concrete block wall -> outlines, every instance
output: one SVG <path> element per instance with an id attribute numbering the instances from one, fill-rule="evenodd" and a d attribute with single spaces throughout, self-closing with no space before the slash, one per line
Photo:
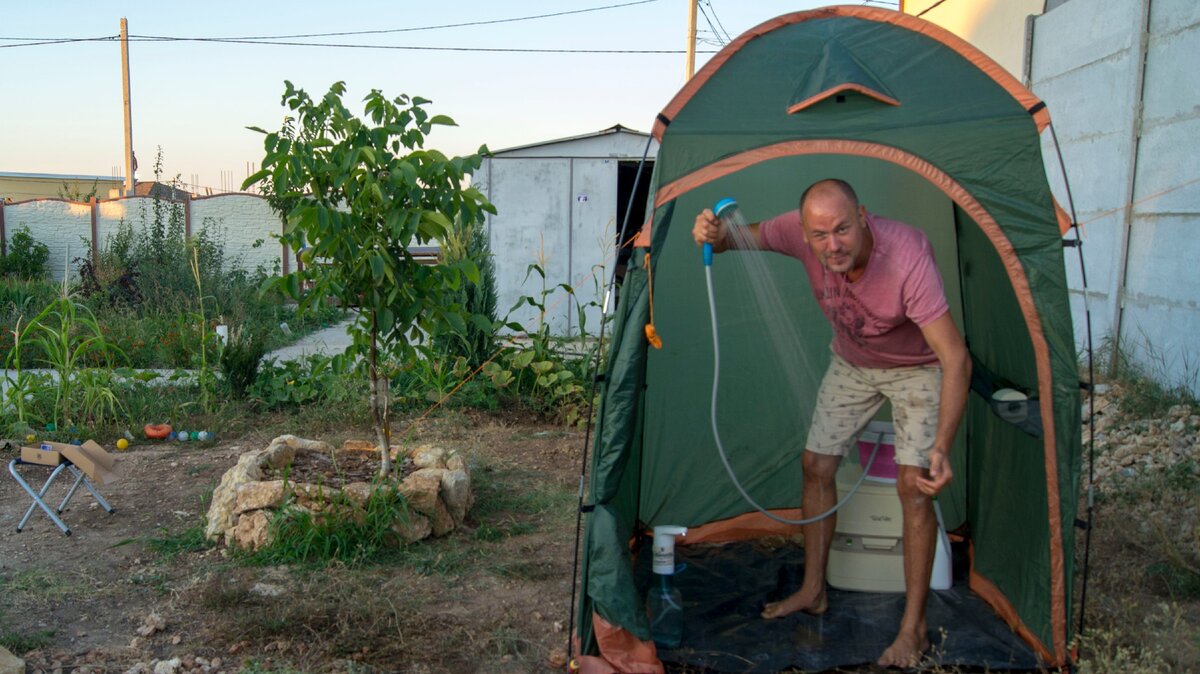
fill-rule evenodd
<path id="1" fill-rule="evenodd" d="M 95 237 L 93 242 L 93 205 L 56 199 L 40 199 L 0 205 L 0 221 L 6 242 L 21 226 L 28 226 L 32 236 L 50 249 L 49 272 L 54 279 L 61 280 L 72 258 L 80 257 L 88 253 L 92 245 L 102 249 L 125 221 L 137 235 L 154 220 L 154 199 L 147 197 L 131 197 L 97 202 L 94 207 Z M 189 220 L 192 233 L 210 226 L 225 244 L 227 264 L 252 271 L 260 266 L 269 272 L 295 270 L 294 258 L 273 235 L 282 232 L 281 222 L 263 198 L 246 194 L 230 194 L 201 198 L 182 204 L 161 203 L 167 218 L 172 208 L 176 209 L 186 230 Z"/>

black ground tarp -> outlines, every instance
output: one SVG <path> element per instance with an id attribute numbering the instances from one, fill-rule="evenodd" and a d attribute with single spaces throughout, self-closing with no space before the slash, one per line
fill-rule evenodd
<path id="1" fill-rule="evenodd" d="M 903 611 L 904 594 L 849 592 L 829 588 L 829 611 L 820 617 L 797 613 L 782 619 L 764 620 L 759 615 L 766 602 L 781 599 L 799 588 L 803 574 L 803 547 L 792 543 L 772 545 L 756 542 L 721 545 L 697 545 L 676 547 L 676 562 L 682 569 L 674 579 L 682 594 L 685 613 L 683 642 L 677 650 L 658 649 L 662 661 L 718 672 L 764 673 L 798 669 L 813 672 L 874 662 L 895 636 Z M 956 568 L 954 588 L 947 591 L 931 591 L 927 611 L 932 661 L 941 665 L 996 670 L 1035 670 L 1037 658 L 1025 643 L 965 586 L 960 563 Z M 637 564 L 636 579 L 643 591 L 651 580 L 648 544 Z"/>

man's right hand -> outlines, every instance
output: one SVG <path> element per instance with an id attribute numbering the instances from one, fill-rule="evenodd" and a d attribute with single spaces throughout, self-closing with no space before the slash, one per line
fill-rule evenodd
<path id="1" fill-rule="evenodd" d="M 726 248 L 725 243 L 728 232 L 725 229 L 724 225 L 714 214 L 712 210 L 706 208 L 696 216 L 693 232 L 693 238 L 698 246 L 708 243 L 713 244 L 714 250 L 720 252 Z"/>

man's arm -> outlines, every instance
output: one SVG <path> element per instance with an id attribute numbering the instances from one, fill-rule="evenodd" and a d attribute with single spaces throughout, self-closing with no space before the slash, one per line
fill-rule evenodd
<path id="1" fill-rule="evenodd" d="M 951 481 L 953 474 L 949 459 L 949 452 L 965 409 L 969 388 L 971 372 L 971 360 L 963 340 L 948 311 L 921 329 L 924 337 L 937 356 L 943 369 L 939 407 L 938 425 L 930 460 L 929 478 L 918 478 L 917 486 L 925 494 L 934 496 Z"/>
<path id="2" fill-rule="evenodd" d="M 693 236 L 698 246 L 707 243 L 712 243 L 714 252 L 719 253 L 732 249 L 755 250 L 762 248 L 762 243 L 759 223 L 754 223 L 747 226 L 743 232 L 733 233 L 727 231 L 725 226 L 713 213 L 710 209 L 704 209 L 696 218 L 693 230 Z"/>

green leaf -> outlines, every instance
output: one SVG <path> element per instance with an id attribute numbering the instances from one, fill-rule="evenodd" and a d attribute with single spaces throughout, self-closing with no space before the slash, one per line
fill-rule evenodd
<path id="1" fill-rule="evenodd" d="M 461 261 L 460 267 L 467 278 L 473 285 L 478 285 L 480 281 L 480 274 L 478 266 L 470 259 Z"/>
<path id="2" fill-rule="evenodd" d="M 523 369 L 530 366 L 536 354 L 531 350 L 522 352 L 513 358 L 513 362 L 516 367 Z"/>
<path id="3" fill-rule="evenodd" d="M 372 279 L 377 282 L 383 278 L 384 274 L 384 261 L 380 255 L 376 253 L 372 253 L 369 258 L 369 263 L 371 271 Z"/>
<path id="4" fill-rule="evenodd" d="M 438 125 L 457 126 L 453 119 L 445 115 L 438 114 L 433 116 L 428 120 L 428 124 L 433 125 Z"/>
<path id="5" fill-rule="evenodd" d="M 385 334 L 390 332 L 395 326 L 395 313 L 390 309 L 385 307 L 379 310 L 378 315 L 378 322 L 380 332 Z"/>
<path id="6" fill-rule="evenodd" d="M 487 315 L 479 314 L 471 314 L 470 319 L 473 324 L 481 331 L 486 334 L 491 334 L 496 330 L 494 325 Z"/>
<path id="7" fill-rule="evenodd" d="M 270 171 L 263 169 L 247 177 L 242 184 L 241 189 L 245 190 L 261 181 L 269 175 L 270 175 Z"/>

